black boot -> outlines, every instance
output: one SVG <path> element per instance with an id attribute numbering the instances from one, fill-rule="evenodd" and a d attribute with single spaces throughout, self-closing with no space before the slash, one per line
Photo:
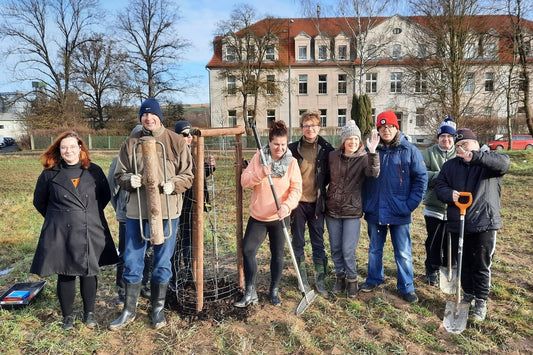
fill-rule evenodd
<path id="1" fill-rule="evenodd" d="M 327 292 L 325 286 L 325 278 L 327 266 L 327 259 L 313 258 L 314 265 L 315 271 L 315 283 L 317 291 L 323 296 L 327 296 Z"/>
<path id="2" fill-rule="evenodd" d="M 346 279 L 347 283 L 347 296 L 350 298 L 355 298 L 357 294 L 358 290 L 358 283 L 357 278 L 348 278 Z"/>
<path id="3" fill-rule="evenodd" d="M 306 269 L 305 256 L 303 255 L 301 256 L 296 258 L 298 266 L 298 268 L 302 281 L 304 287 L 303 291 L 300 286 L 299 284 L 298 287 L 301 292 L 306 292 L 310 290 L 310 286 L 308 282 L 307 274 Z"/>
<path id="4" fill-rule="evenodd" d="M 258 296 L 254 285 L 250 286 L 246 285 L 246 292 L 244 296 L 238 301 L 233 304 L 235 307 L 244 308 L 251 304 L 253 305 L 257 303 L 258 303 Z"/>
<path id="5" fill-rule="evenodd" d="M 140 281 L 137 283 L 125 283 L 125 301 L 122 313 L 117 319 L 110 323 L 109 330 L 116 330 L 121 328 L 128 324 L 134 320 L 136 316 L 136 311 L 137 303 L 142 285 Z"/>
<path id="6" fill-rule="evenodd" d="M 158 329 L 166 325 L 166 320 L 164 314 L 164 309 L 166 294 L 168 286 L 168 282 L 166 283 L 159 283 L 151 282 L 151 291 L 152 313 L 152 325 L 154 329 Z"/>
<path id="7" fill-rule="evenodd" d="M 279 289 L 277 285 L 272 286 L 271 284 L 269 295 L 270 295 L 270 303 L 275 306 L 281 306 L 281 300 L 279 296 Z"/>
<path id="8" fill-rule="evenodd" d="M 334 294 L 337 294 L 345 291 L 346 287 L 346 281 L 345 274 L 339 274 L 337 275 L 336 276 L 336 282 L 332 291 L 333 291 Z"/>

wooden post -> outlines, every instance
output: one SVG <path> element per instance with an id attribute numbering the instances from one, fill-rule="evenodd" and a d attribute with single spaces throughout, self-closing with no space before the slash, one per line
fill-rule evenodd
<path id="1" fill-rule="evenodd" d="M 236 232 L 237 254 L 237 267 L 238 283 L 240 287 L 244 289 L 245 285 L 243 266 L 243 253 L 242 249 L 243 237 L 243 194 L 241 182 L 243 156 L 242 158 L 242 134 L 237 134 L 235 137 L 235 146 L 236 150 L 235 159 L 235 171 L 236 201 Z"/>
<path id="2" fill-rule="evenodd" d="M 203 309 L 204 281 L 203 273 L 204 261 L 203 257 L 204 253 L 204 220 L 203 216 L 204 206 L 204 182 L 205 178 L 204 163 L 204 137 L 200 136 L 193 136 L 193 159 L 195 163 L 193 189 L 193 207 L 192 226 L 193 270 L 193 274 L 196 286 L 197 295 L 196 306 L 197 313 Z"/>
<path id="3" fill-rule="evenodd" d="M 199 312 L 203 310 L 204 286 L 204 191 L 205 170 L 204 166 L 205 154 L 204 137 L 230 135 L 236 135 L 236 152 L 235 156 L 236 178 L 236 223 L 237 257 L 239 285 L 244 288 L 243 258 L 242 253 L 243 217 L 242 201 L 243 199 L 240 177 L 242 172 L 242 135 L 245 131 L 243 126 L 238 126 L 231 128 L 212 128 L 208 129 L 194 130 L 193 137 L 192 148 L 193 160 L 195 160 L 193 190 L 193 194 L 194 198 L 192 212 L 192 252 L 193 258 L 192 262 L 193 272 L 193 276 L 196 287 L 196 311 Z"/>
<path id="4" fill-rule="evenodd" d="M 159 189 L 159 160 L 156 149 L 156 139 L 153 137 L 141 137 L 141 140 L 143 167 L 144 165 L 143 183 L 145 188 L 148 206 L 148 217 L 150 236 L 150 242 L 154 245 L 159 245 L 165 243 L 162 216 L 161 199 Z"/>

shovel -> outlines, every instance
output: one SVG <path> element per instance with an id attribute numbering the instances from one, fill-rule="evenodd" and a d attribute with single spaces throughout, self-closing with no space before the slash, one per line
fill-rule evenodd
<path id="1" fill-rule="evenodd" d="M 452 251 L 451 234 L 449 231 L 447 234 L 447 245 L 448 263 L 447 267 L 442 266 L 440 267 L 439 284 L 441 291 L 446 294 L 455 294 L 457 285 L 457 268 L 452 266 Z"/>
<path id="2" fill-rule="evenodd" d="M 469 192 L 459 192 L 460 196 L 458 201 L 454 202 L 460 211 L 460 229 L 458 246 L 457 265 L 456 301 L 447 301 L 444 314 L 443 325 L 448 332 L 456 334 L 460 334 L 466 327 L 470 304 L 460 302 L 461 292 L 461 278 L 462 258 L 466 210 L 472 203 L 472 194 Z M 466 197 L 468 198 L 467 202 L 463 203 L 460 202 L 461 197 Z"/>
<path id="3" fill-rule="evenodd" d="M 296 308 L 295 313 L 297 316 L 303 313 L 317 297 L 317 295 L 312 288 L 306 292 L 301 275 L 299 271 L 298 264 L 292 246 L 290 237 L 288 233 L 287 227 L 283 218 L 281 221 L 284 235 L 288 246 L 296 273 L 299 285 L 301 290 L 305 290 L 302 293 L 303 297 Z M 252 127 L 258 149 L 260 153 L 261 159 L 261 163 L 265 165 L 266 160 L 261 146 L 258 134 L 256 128 L 255 124 L 253 124 Z M 275 202 L 277 208 L 279 211 L 280 205 L 278 199 L 277 194 L 274 187 L 271 175 L 269 173 L 268 178 L 271 189 Z"/>

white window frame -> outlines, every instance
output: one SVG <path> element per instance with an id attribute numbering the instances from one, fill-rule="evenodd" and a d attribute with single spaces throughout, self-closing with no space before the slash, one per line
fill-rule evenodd
<path id="1" fill-rule="evenodd" d="M 318 77 L 318 94 L 322 95 L 326 95 L 327 93 L 327 74 L 319 74 Z"/>
<path id="2" fill-rule="evenodd" d="M 308 47 L 306 46 L 299 46 L 298 49 L 298 60 L 308 60 Z"/>
<path id="3" fill-rule="evenodd" d="M 318 48 L 318 60 L 327 60 L 328 58 L 328 50 L 327 45 L 319 45 Z"/>
<path id="4" fill-rule="evenodd" d="M 485 92 L 493 92 L 494 90 L 494 83 L 495 73 L 493 72 L 487 72 L 489 73 L 485 73 Z"/>
<path id="5" fill-rule="evenodd" d="M 234 48 L 230 46 L 226 46 L 225 49 L 225 61 L 228 62 L 235 62 L 236 60 L 236 56 Z"/>
<path id="6" fill-rule="evenodd" d="M 237 125 L 237 111 L 235 110 L 228 110 L 228 123 L 230 127 L 232 127 Z"/>
<path id="7" fill-rule="evenodd" d="M 365 84 L 366 93 L 377 93 L 377 87 L 378 73 L 366 73 L 366 77 Z"/>
<path id="8" fill-rule="evenodd" d="M 340 60 L 346 60 L 348 59 L 347 46 L 348 45 L 339 45 L 338 48 L 338 55 L 337 59 Z"/>
<path id="9" fill-rule="evenodd" d="M 272 95 L 274 94 L 275 82 L 275 75 L 269 74 L 270 75 L 266 75 L 266 79 L 267 83 L 266 91 L 267 95 Z"/>
<path id="10" fill-rule="evenodd" d="M 393 93 L 402 93 L 402 73 L 400 72 L 392 72 L 390 76 L 391 77 L 390 88 L 390 92 Z"/>
<path id="11" fill-rule="evenodd" d="M 467 72 L 469 73 L 465 73 L 465 83 L 464 92 L 467 93 L 473 93 L 475 89 L 475 74 L 472 72 Z"/>
<path id="12" fill-rule="evenodd" d="M 308 75 L 306 74 L 299 74 L 298 77 L 298 91 L 299 95 L 307 95 L 308 93 Z"/>
<path id="13" fill-rule="evenodd" d="M 345 74 L 338 74 L 338 94 L 347 94 L 347 75 Z"/>
<path id="14" fill-rule="evenodd" d="M 427 92 L 427 74 L 422 72 L 416 72 L 415 75 L 415 92 L 418 93 L 423 93 Z"/>
<path id="15" fill-rule="evenodd" d="M 236 77 L 232 75 L 231 75 L 226 78 L 227 83 L 227 89 L 228 95 L 236 95 Z"/>
<path id="16" fill-rule="evenodd" d="M 319 120 L 320 118 L 320 123 L 321 127 L 327 127 L 327 109 L 320 109 L 320 115 Z"/>
<path id="17" fill-rule="evenodd" d="M 341 109 L 338 109 L 338 115 L 337 120 L 338 118 L 337 126 L 339 127 L 344 127 L 342 126 L 346 125 L 346 117 L 347 109 L 345 108 Z"/>

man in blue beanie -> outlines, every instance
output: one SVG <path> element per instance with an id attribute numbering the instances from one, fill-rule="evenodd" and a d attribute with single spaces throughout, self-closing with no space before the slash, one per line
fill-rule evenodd
<path id="1" fill-rule="evenodd" d="M 130 192 L 130 198 L 126 207 L 126 230 L 124 254 L 123 253 L 124 267 L 123 277 L 125 284 L 125 296 L 124 307 L 121 315 L 108 326 L 110 330 L 120 329 L 135 319 L 137 301 L 141 291 L 144 263 L 144 257 L 148 242 L 142 239 L 139 220 L 142 220 L 144 231 L 149 231 L 149 210 L 146 205 L 139 211 L 139 198 L 142 205 L 147 200 L 146 181 L 141 177 L 145 173 L 142 154 L 142 147 L 136 144 L 143 136 L 151 136 L 164 145 L 166 152 L 165 158 L 161 147 L 158 143 L 156 147 L 158 156 L 162 157 L 159 164 L 166 164 L 166 177 L 162 165 L 157 173 L 160 184 L 159 196 L 161 203 L 161 211 L 163 218 L 163 226 L 165 235 L 169 235 L 169 227 L 173 231 L 163 244 L 153 245 L 153 267 L 151 280 L 152 325 L 156 329 L 160 328 L 166 324 L 163 310 L 169 281 L 172 275 L 171 260 L 174 250 L 183 192 L 192 186 L 193 177 L 192 168 L 192 158 L 184 137 L 164 127 L 162 110 L 159 104 L 155 99 L 149 98 L 142 103 L 139 112 L 139 118 L 143 127 L 141 131 L 133 134 L 122 144 L 114 176 L 120 188 Z M 132 164 L 133 156 L 133 149 L 136 149 L 136 162 Z M 169 200 L 168 210 L 166 200 L 167 196 Z"/>
<path id="2" fill-rule="evenodd" d="M 423 200 L 424 208 L 423 213 L 426 224 L 427 237 L 425 243 L 426 254 L 425 267 L 425 282 L 433 286 L 439 286 L 439 269 L 443 262 L 441 254 L 444 237 L 446 233 L 446 209 L 447 205 L 438 199 L 434 191 L 434 184 L 443 164 L 456 156 L 454 141 L 454 137 L 456 133 L 456 125 L 452 118 L 448 117 L 440 124 L 437 133 L 438 143 L 424 150 L 422 154 L 426 166 L 428 177 L 428 185 Z"/>

